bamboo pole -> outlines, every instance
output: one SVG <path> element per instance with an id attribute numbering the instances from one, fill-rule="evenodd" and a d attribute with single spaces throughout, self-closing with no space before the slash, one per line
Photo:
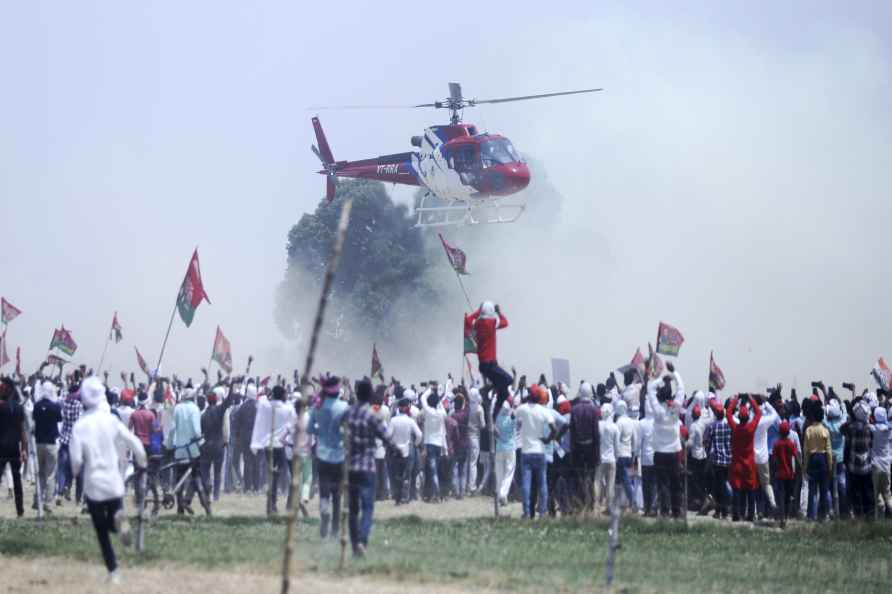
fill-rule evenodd
<path id="1" fill-rule="evenodd" d="M 323 287 L 321 292 L 306 360 L 301 387 L 302 396 L 307 394 L 311 389 L 309 382 L 311 376 L 315 352 L 336 270 L 342 253 L 352 207 L 352 198 L 346 200 L 342 208 L 333 250 L 323 282 Z M 281 594 L 288 594 L 290 586 L 290 578 L 294 548 L 294 535 L 299 506 L 293 504 L 286 523 L 286 534 L 283 553 L 283 560 Z M 292 473 L 290 489 L 293 494 L 297 487 L 299 476 L 298 456 L 294 455 L 292 459 Z M 300 420 L 298 417 L 295 441 L 295 446 L 299 437 Z M 345 500 L 342 505 L 347 506 Z"/>
<path id="2" fill-rule="evenodd" d="M 343 571 L 346 559 L 347 539 L 348 510 L 349 506 L 349 470 L 351 451 L 351 437 L 349 424 L 345 423 L 342 427 L 342 433 L 344 444 L 345 457 L 342 474 L 340 487 L 341 491 L 341 504 L 340 543 L 341 550 L 338 571 Z"/>

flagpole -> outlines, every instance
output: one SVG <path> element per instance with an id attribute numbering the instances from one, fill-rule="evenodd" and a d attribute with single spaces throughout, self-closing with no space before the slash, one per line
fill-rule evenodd
<path id="1" fill-rule="evenodd" d="M 101 358 L 98 366 L 96 372 L 97 376 L 101 374 L 102 369 L 111 337 L 111 333 L 107 336 Z"/>
<path id="2" fill-rule="evenodd" d="M 343 204 L 335 238 L 333 249 L 323 281 L 322 289 L 318 304 L 304 370 L 304 381 L 310 381 L 315 353 L 329 296 L 343 248 L 349 223 L 353 199 L 348 197 Z M 295 535 L 295 526 L 300 505 L 293 505 L 287 519 L 283 558 L 281 590 L 281 594 L 289 594 L 290 582 Z M 292 461 L 292 471 L 290 489 L 295 494 L 298 488 L 300 464 L 300 456 L 295 452 Z M 299 417 L 296 422 L 295 439 L 295 446 L 299 440 L 300 423 Z M 310 389 L 304 390 L 302 385 L 302 392 L 309 395 Z M 347 467 L 348 457 L 345 457 L 345 471 Z"/>
<path id="3" fill-rule="evenodd" d="M 157 365 L 155 371 L 156 375 L 160 373 L 161 364 L 166 347 L 167 342 L 171 331 L 177 309 L 178 297 L 177 302 L 176 300 L 171 314 L 168 327 L 164 338 L 159 356 Z"/>

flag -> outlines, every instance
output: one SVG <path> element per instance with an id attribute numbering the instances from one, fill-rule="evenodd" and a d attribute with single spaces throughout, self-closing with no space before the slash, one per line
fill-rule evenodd
<path id="1" fill-rule="evenodd" d="M 232 358 L 230 341 L 224 335 L 218 325 L 213 347 L 212 360 L 216 361 L 221 368 L 229 375 L 232 371 Z"/>
<path id="2" fill-rule="evenodd" d="M 658 378 L 663 374 L 664 368 L 664 364 L 661 358 L 654 351 L 652 345 L 648 343 L 650 363 L 649 376 L 652 378 Z"/>
<path id="3" fill-rule="evenodd" d="M 49 349 L 50 351 L 56 348 L 69 356 L 73 356 L 73 355 L 77 349 L 77 345 L 72 336 L 70 331 L 65 329 L 63 324 L 61 328 L 54 330 L 54 332 Z"/>
<path id="4" fill-rule="evenodd" d="M 4 298 L 0 298 L 0 310 L 2 310 L 2 314 L 0 314 L 0 320 L 3 324 L 7 324 L 20 315 L 22 312 L 10 303 Z"/>
<path id="5" fill-rule="evenodd" d="M 645 363 L 646 363 L 640 348 L 637 348 L 635 353 L 629 364 L 622 366 L 617 369 L 621 374 L 625 375 L 625 373 L 631 371 L 637 373 L 640 378 L 644 378 L 645 374 Z"/>
<path id="6" fill-rule="evenodd" d="M 873 376 L 881 388 L 885 390 L 892 389 L 892 372 L 882 356 L 880 357 L 877 362 L 872 371 Z"/>
<path id="7" fill-rule="evenodd" d="M 0 338 L 0 368 L 1 368 L 10 362 L 7 352 L 6 338 L 6 334 L 5 330 Z"/>
<path id="8" fill-rule="evenodd" d="M 182 320 L 188 328 L 191 324 L 194 317 L 195 311 L 204 299 L 210 304 L 209 298 L 205 292 L 202 281 L 200 271 L 198 254 L 196 248 L 191 259 L 177 298 L 177 307 Z"/>
<path id="9" fill-rule="evenodd" d="M 375 344 L 373 344 L 373 348 L 371 364 L 371 379 L 373 379 L 377 376 L 384 383 L 383 367 L 380 360 Z"/>
<path id="10" fill-rule="evenodd" d="M 678 329 L 661 321 L 658 326 L 657 347 L 657 353 L 672 356 L 678 356 L 679 350 L 684 341 L 684 337 Z"/>
<path id="11" fill-rule="evenodd" d="M 271 376 L 266 376 L 260 381 L 259 386 L 265 388 L 268 384 L 271 378 Z"/>
<path id="12" fill-rule="evenodd" d="M 20 376 L 21 376 L 21 348 L 20 346 L 16 348 L 16 374 Z"/>
<path id="13" fill-rule="evenodd" d="M 461 249 L 451 246 L 444 238 L 442 234 L 438 234 L 443 246 L 450 264 L 458 275 L 469 275 L 466 269 L 466 255 Z"/>
<path id="14" fill-rule="evenodd" d="M 471 320 L 468 316 L 465 316 L 464 325 L 464 335 L 463 354 L 477 354 L 477 349 L 476 332 Z"/>
<path id="15" fill-rule="evenodd" d="M 709 371 L 709 384 L 710 390 L 723 390 L 726 384 L 725 378 L 723 372 L 715 362 L 713 353 L 711 352 L 710 356 Z"/>
<path id="16" fill-rule="evenodd" d="M 62 358 L 54 354 L 49 354 L 46 359 L 47 363 L 54 365 L 58 365 L 63 366 L 69 362 Z"/>
<path id="17" fill-rule="evenodd" d="M 123 338 L 122 333 L 122 328 L 118 320 L 117 315 L 117 311 L 114 314 L 110 331 L 109 340 L 114 339 L 116 344 L 120 342 Z"/>
<path id="18" fill-rule="evenodd" d="M 142 356 L 138 350 L 138 348 L 134 346 L 138 364 L 141 370 L 147 375 L 151 375 L 147 364 L 145 360 Z"/>

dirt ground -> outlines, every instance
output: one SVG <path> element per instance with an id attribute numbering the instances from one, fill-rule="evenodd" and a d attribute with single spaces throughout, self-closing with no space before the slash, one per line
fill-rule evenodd
<path id="1" fill-rule="evenodd" d="M 245 594 L 278 593 L 281 585 L 280 579 L 275 575 L 252 573 L 248 570 L 233 572 L 216 570 L 212 572 L 172 565 L 149 568 L 126 568 L 122 570 L 122 583 L 117 586 L 105 583 L 105 571 L 101 564 L 80 562 L 62 558 L 44 559 L 6 558 L 0 559 L 3 575 L 0 591 L 4 594 L 90 594 L 115 591 L 124 594 L 184 594 L 196 592 L 212 592 L 216 594 Z M 312 576 L 298 576 L 292 582 L 292 592 L 311 592 L 318 594 L 380 593 L 385 594 L 431 594 L 431 585 L 404 583 L 389 583 L 364 576 L 360 578 L 341 578 Z M 436 592 L 446 594 L 464 594 L 471 591 L 437 583 Z M 475 587 L 473 592 L 484 594 L 484 590 Z"/>
<path id="2" fill-rule="evenodd" d="M 376 504 L 375 516 L 378 520 L 416 515 L 424 519 L 437 520 L 492 516 L 493 512 L 493 500 L 488 497 L 472 497 L 461 500 L 450 500 L 441 504 L 430 504 L 418 501 L 396 507 L 392 501 L 381 501 Z M 212 504 L 212 511 L 215 516 L 223 517 L 238 516 L 265 516 L 266 502 L 265 495 L 248 496 L 237 494 L 222 494 L 220 500 Z M 0 493 L 0 519 L 15 519 L 15 510 L 13 500 L 5 488 Z M 54 516 L 61 515 L 67 517 L 80 515 L 80 508 L 71 501 L 64 501 L 61 508 L 51 504 L 51 512 Z M 25 518 L 34 518 L 37 512 L 31 508 L 33 494 L 33 486 L 25 483 Z M 500 510 L 501 514 L 510 517 L 519 517 L 521 513 L 520 503 L 512 503 Z M 318 518 L 318 497 L 311 500 L 308 506 L 309 513 Z M 195 496 L 192 507 L 196 514 L 203 513 Z M 284 498 L 279 497 L 279 511 L 284 513 Z M 162 510 L 161 515 L 174 515 L 176 510 Z M 132 506 L 132 498 L 128 498 L 127 503 L 129 512 L 134 513 Z"/>

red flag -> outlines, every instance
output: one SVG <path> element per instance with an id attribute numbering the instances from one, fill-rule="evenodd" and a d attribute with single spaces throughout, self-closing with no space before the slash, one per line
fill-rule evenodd
<path id="1" fill-rule="evenodd" d="M 271 376 L 265 376 L 260 382 L 260 387 L 264 387 L 265 388 L 268 384 L 271 378 Z"/>
<path id="2" fill-rule="evenodd" d="M 713 353 L 711 352 L 710 356 L 709 371 L 709 382 L 711 390 L 723 390 L 726 384 L 725 378 L 723 372 L 715 362 Z"/>
<path id="3" fill-rule="evenodd" d="M 617 369 L 623 375 L 629 371 L 636 372 L 640 378 L 644 379 L 645 373 L 645 366 L 646 362 L 640 348 L 637 348 L 635 353 L 629 364 L 622 366 Z"/>
<path id="4" fill-rule="evenodd" d="M 212 359 L 217 362 L 220 367 L 229 375 L 232 371 L 232 363 L 231 346 L 229 341 L 222 332 L 221 328 L 218 325 L 213 347 Z"/>
<path id="5" fill-rule="evenodd" d="M 456 272 L 461 275 L 469 275 L 466 269 L 466 255 L 461 249 L 451 246 L 444 238 L 442 234 L 438 234 L 443 246 L 450 264 Z"/>
<path id="6" fill-rule="evenodd" d="M 652 378 L 658 378 L 663 374 L 664 368 L 664 364 L 661 358 L 654 351 L 652 345 L 648 342 L 650 364 L 649 375 Z"/>
<path id="7" fill-rule="evenodd" d="M 210 301 L 204 289 L 200 271 L 198 254 L 196 248 L 191 259 L 177 298 L 177 308 L 184 323 L 188 328 L 193 320 L 195 311 L 202 301 L 207 301 L 210 305 Z"/>
<path id="8" fill-rule="evenodd" d="M 138 350 L 138 348 L 134 346 L 139 367 L 147 375 L 151 375 L 147 364 L 145 360 L 142 356 Z"/>
<path id="9" fill-rule="evenodd" d="M 16 348 L 16 374 L 20 376 L 22 375 L 21 372 L 21 348 L 20 346 Z"/>
<path id="10" fill-rule="evenodd" d="M 7 324 L 20 315 L 22 312 L 10 303 L 4 298 L 0 298 L 0 320 L 3 324 Z"/>
<path id="11" fill-rule="evenodd" d="M 118 320 L 117 315 L 117 311 L 114 314 L 110 331 L 109 339 L 114 339 L 116 344 L 120 342 L 123 338 L 122 333 L 122 328 Z"/>
<path id="12" fill-rule="evenodd" d="M 673 356 L 678 356 L 679 351 L 684 341 L 684 337 L 678 329 L 661 321 L 658 326 L 657 347 L 657 353 Z"/>

